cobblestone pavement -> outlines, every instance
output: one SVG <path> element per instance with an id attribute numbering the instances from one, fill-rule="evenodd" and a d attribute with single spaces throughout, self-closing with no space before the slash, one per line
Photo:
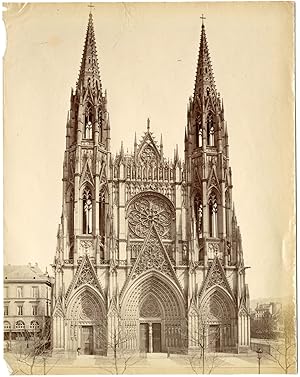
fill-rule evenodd
<path id="1" fill-rule="evenodd" d="M 47 374 L 87 375 L 90 374 L 116 374 L 116 370 L 112 359 L 96 356 L 81 356 L 71 359 L 55 356 L 57 357 L 48 358 L 46 362 L 46 370 Z M 128 364 L 125 374 L 195 374 L 189 362 L 188 356 L 180 355 L 172 355 L 168 358 L 166 354 L 147 354 L 147 357 L 131 360 Z M 215 366 L 211 373 L 214 374 L 258 374 L 258 365 L 257 358 L 255 353 L 234 355 L 232 354 L 219 354 L 214 362 Z M 263 357 L 261 361 L 261 374 L 278 374 L 284 372 L 275 363 Z M 28 370 L 25 365 L 16 363 L 15 357 L 11 354 L 7 353 L 5 359 L 11 370 L 15 372 L 14 374 L 25 374 Z M 34 368 L 34 374 L 43 374 L 43 365 L 40 361 Z M 123 370 L 123 366 L 118 364 L 120 374 Z M 196 370 L 201 374 L 201 368 Z M 208 364 L 205 368 L 209 368 Z"/>

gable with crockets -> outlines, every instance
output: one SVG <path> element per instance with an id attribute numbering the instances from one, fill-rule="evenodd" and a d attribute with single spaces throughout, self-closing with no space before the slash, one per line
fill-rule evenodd
<path id="1" fill-rule="evenodd" d="M 200 297 L 202 297 L 205 293 L 209 289 L 214 286 L 218 286 L 224 288 L 231 296 L 234 300 L 234 296 L 231 288 L 226 277 L 224 270 L 218 257 L 216 255 L 209 269 L 200 292 Z"/>
<path id="2" fill-rule="evenodd" d="M 84 285 L 89 285 L 93 287 L 103 295 L 103 290 L 99 281 L 97 275 L 93 266 L 87 254 L 85 255 L 84 255 L 78 268 L 71 284 L 70 285 L 66 295 L 68 299 L 68 297 L 70 297 L 72 291 L 74 291 L 80 287 Z"/>
<path id="3" fill-rule="evenodd" d="M 168 254 L 166 251 L 164 246 L 154 225 L 153 224 L 150 228 L 148 233 L 140 250 L 136 260 L 133 266 L 127 282 L 122 290 L 124 291 L 128 283 L 133 280 L 137 278 L 141 274 L 151 270 L 156 271 L 168 276 L 176 283 L 178 287 L 182 290 L 181 286 L 175 272 Z"/>

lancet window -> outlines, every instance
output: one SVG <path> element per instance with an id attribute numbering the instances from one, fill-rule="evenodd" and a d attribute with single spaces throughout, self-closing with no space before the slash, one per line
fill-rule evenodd
<path id="1" fill-rule="evenodd" d="M 196 146 L 198 147 L 202 147 L 202 132 L 203 134 L 202 127 L 202 121 L 201 116 L 198 116 L 196 122 Z"/>
<path id="2" fill-rule="evenodd" d="M 226 235 L 229 236 L 230 230 L 230 201 L 229 194 L 230 193 L 226 192 L 225 197 L 225 203 L 226 219 Z"/>
<path id="3" fill-rule="evenodd" d="M 91 234 L 92 232 L 92 197 L 91 192 L 89 189 L 85 189 L 83 195 L 83 233 L 86 234 Z"/>
<path id="4" fill-rule="evenodd" d="M 217 215 L 218 211 L 218 207 L 216 195 L 213 193 L 212 193 L 209 198 L 208 204 L 209 214 L 209 236 L 212 237 L 217 237 L 218 235 L 218 220 Z"/>
<path id="5" fill-rule="evenodd" d="M 98 120 L 99 128 L 100 136 L 100 140 L 103 141 L 103 136 L 104 138 L 103 131 L 103 114 L 101 106 L 98 111 Z"/>
<path id="6" fill-rule="evenodd" d="M 195 216 L 196 222 L 196 226 L 198 237 L 201 238 L 202 236 L 203 229 L 202 228 L 203 225 L 202 222 L 203 209 L 202 202 L 200 194 L 198 194 L 195 196 L 194 203 Z"/>
<path id="7" fill-rule="evenodd" d="M 202 147 L 202 132 L 203 134 L 202 128 L 199 128 L 198 137 L 198 147 Z"/>
<path id="8" fill-rule="evenodd" d="M 93 128 L 92 119 L 92 110 L 89 106 L 86 110 L 85 116 L 85 120 L 84 137 L 86 139 L 92 139 L 92 132 Z"/>
<path id="9" fill-rule="evenodd" d="M 68 220 L 69 230 L 69 234 L 72 235 L 74 230 L 74 204 L 73 193 L 72 191 L 69 195 L 69 209 L 68 214 L 69 222 Z"/>
<path id="10" fill-rule="evenodd" d="M 74 258 L 73 257 L 74 245 L 74 205 L 73 192 L 71 192 L 69 196 L 69 203 L 68 220 L 69 238 L 69 243 L 70 247 L 69 254 L 70 259 Z"/>
<path id="11" fill-rule="evenodd" d="M 214 146 L 215 144 L 215 132 L 213 118 L 213 114 L 211 113 L 209 113 L 207 117 L 207 144 L 210 146 Z"/>
<path id="12" fill-rule="evenodd" d="M 102 241 L 105 234 L 105 196 L 105 192 L 103 191 L 101 191 L 99 195 L 99 228 L 100 236 L 102 237 Z"/>

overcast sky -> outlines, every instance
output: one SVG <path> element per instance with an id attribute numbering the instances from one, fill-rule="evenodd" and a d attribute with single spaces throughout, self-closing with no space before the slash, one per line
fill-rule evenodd
<path id="1" fill-rule="evenodd" d="M 135 130 L 139 138 L 146 129 L 146 119 L 150 116 L 152 129 L 158 141 L 163 133 L 165 155 L 171 157 L 176 143 L 182 157 L 187 102 L 193 91 L 201 27 L 200 15 L 204 12 L 207 37 L 218 91 L 224 100 L 225 115 L 228 125 L 231 164 L 233 172 L 233 197 L 242 235 L 245 263 L 252 268 L 246 271 L 251 298 L 284 296 L 290 293 L 289 288 L 292 279 L 291 258 L 294 254 L 294 176 L 293 71 L 293 9 L 291 3 L 261 3 L 111 4 L 96 4 L 93 13 L 102 84 L 108 93 L 108 106 L 111 122 L 112 152 L 118 151 L 122 139 L 125 149 L 132 150 Z M 17 264 L 39 263 L 43 268 L 53 262 L 56 244 L 56 233 L 61 213 L 62 193 L 62 167 L 65 144 L 65 126 L 70 100 L 70 91 L 75 85 L 78 76 L 89 11 L 87 4 L 13 4 L 6 14 L 7 47 L 4 64 L 5 170 L 5 263 Z"/>

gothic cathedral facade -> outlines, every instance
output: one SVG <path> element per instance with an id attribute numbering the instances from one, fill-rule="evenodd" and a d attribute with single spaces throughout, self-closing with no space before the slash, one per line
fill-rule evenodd
<path id="1" fill-rule="evenodd" d="M 150 129 L 150 121 L 139 143 L 135 137 L 133 154 L 124 153 L 123 145 L 118 155 L 112 156 L 110 149 L 110 123 L 107 108 L 107 97 L 102 88 L 98 63 L 92 14 L 90 13 L 79 76 L 76 89 L 71 91 L 70 109 L 66 126 L 66 146 L 63 168 L 63 197 L 62 214 L 57 236 L 57 245 L 53 267 L 55 278 L 53 306 L 53 347 L 71 353 L 79 349 L 86 354 L 107 354 L 114 339 L 119 346 L 131 351 L 154 352 L 184 352 L 204 346 L 215 352 L 246 352 L 250 344 L 249 294 L 245 274 L 241 237 L 232 201 L 232 176 L 229 160 L 228 136 L 222 101 L 215 85 L 204 24 L 202 28 L 194 94 L 189 101 L 184 143 L 184 159 L 181 160 L 176 149 L 172 160 L 165 158 L 162 140 L 158 143 Z"/>

